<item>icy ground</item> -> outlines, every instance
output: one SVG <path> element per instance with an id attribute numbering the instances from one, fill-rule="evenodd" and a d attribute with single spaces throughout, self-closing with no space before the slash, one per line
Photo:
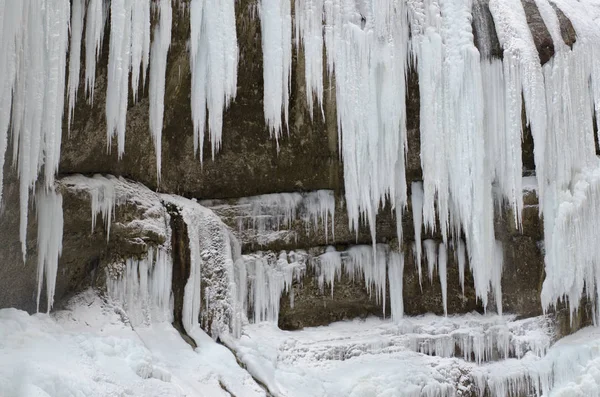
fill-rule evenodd
<path id="1" fill-rule="evenodd" d="M 32 315 L 13 309 L 0 309 L 0 397 L 114 397 L 118 396 L 173 397 L 265 396 L 264 392 L 245 371 L 238 366 L 234 356 L 224 347 L 216 343 L 208 336 L 197 342 L 199 346 L 195 352 L 169 323 L 159 323 L 132 329 L 111 305 L 106 303 L 90 290 L 75 298 L 67 310 L 58 312 L 50 316 L 42 314 Z"/>
<path id="2" fill-rule="evenodd" d="M 406 319 L 398 324 L 376 318 L 335 323 L 328 326 L 290 332 L 281 330 L 269 323 L 246 325 L 241 338 L 224 337 L 224 341 L 248 370 L 243 369 L 229 350 L 206 335 L 194 334 L 199 347 L 193 350 L 169 323 L 145 324 L 132 328 L 125 313 L 90 290 L 72 299 L 67 309 L 50 315 L 42 314 L 31 315 L 14 309 L 0 309 L 0 397 L 185 396 L 268 396 L 257 380 L 267 387 L 270 395 L 287 397 L 320 396 L 368 397 L 373 396 L 481 396 L 480 391 L 487 390 L 489 396 L 597 396 L 600 389 L 600 329 L 587 328 L 550 346 L 553 335 L 549 320 L 543 317 L 523 320 L 504 317 L 473 314 L 451 317 L 423 316 Z"/>

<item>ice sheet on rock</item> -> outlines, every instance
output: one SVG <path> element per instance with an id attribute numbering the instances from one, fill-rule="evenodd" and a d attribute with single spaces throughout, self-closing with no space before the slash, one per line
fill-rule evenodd
<path id="1" fill-rule="evenodd" d="M 108 295 L 123 311 L 130 325 L 135 328 L 139 326 L 162 322 L 173 322 L 173 304 L 171 292 L 173 265 L 170 251 L 164 247 L 150 248 L 143 259 L 129 258 L 123 263 L 110 265 L 106 270 L 107 288 Z"/>
<path id="2" fill-rule="evenodd" d="M 200 161 L 203 161 L 203 152 L 205 129 L 208 125 L 212 159 L 220 149 L 222 137 L 223 112 L 235 97 L 237 89 L 238 50 L 235 19 L 234 0 L 192 0 L 189 9 L 191 31 L 190 38 L 190 57 L 192 77 L 191 96 L 191 109 L 194 128 L 194 154 L 200 152 Z"/>
<path id="3" fill-rule="evenodd" d="M 260 245 L 266 245 L 270 242 L 282 239 L 289 240 L 296 238 L 296 232 L 292 229 L 295 222 L 300 221 L 306 229 L 307 233 L 318 231 L 321 226 L 325 233 L 326 242 L 330 234 L 334 237 L 335 199 L 334 192 L 330 190 L 320 190 L 307 193 L 279 193 L 242 198 L 231 202 L 216 200 L 204 200 L 201 204 L 212 209 L 231 226 L 237 225 L 237 230 L 233 230 L 241 241 L 255 241 Z"/>
<path id="4" fill-rule="evenodd" d="M 53 306 L 57 272 L 58 270 L 58 262 L 62 252 L 63 224 L 63 220 L 62 195 L 54 190 L 46 191 L 42 189 L 38 193 L 36 197 L 37 216 L 38 222 L 37 245 L 37 254 L 38 258 L 37 271 L 37 311 L 39 312 L 40 299 L 43 282 L 45 278 L 46 292 L 47 312 L 49 313 Z"/>
<path id="5" fill-rule="evenodd" d="M 108 233 L 114 220 L 114 210 L 122 205 L 131 204 L 142 213 L 142 217 L 127 222 L 123 226 L 159 236 L 170 241 L 169 216 L 161 202 L 161 196 L 141 184 L 112 176 L 96 175 L 92 178 L 81 175 L 73 175 L 59 179 L 59 183 L 69 190 L 89 195 L 91 203 L 92 223 L 93 229 L 98 215 L 102 215 L 107 233 L 107 240 L 109 237 Z"/>
<path id="6" fill-rule="evenodd" d="M 260 0 L 258 7 L 260 19 L 263 56 L 263 66 L 264 96 L 263 100 L 265 120 L 271 136 L 278 141 L 284 127 L 289 130 L 288 124 L 289 114 L 289 101 L 292 66 L 292 20 L 290 0 Z M 322 53 L 318 56 L 322 59 Z"/>
<path id="7" fill-rule="evenodd" d="M 156 154 L 157 179 L 160 183 L 162 160 L 162 134 L 164 114 L 164 103 L 166 70 L 167 66 L 167 57 L 171 40 L 172 12 L 171 1 L 167 0 L 161 0 L 159 9 L 160 15 L 159 25 L 154 29 L 154 39 L 152 43 L 149 90 L 149 126 Z"/>
<path id="8" fill-rule="evenodd" d="M 190 260 L 191 265 L 189 278 L 185 286 L 182 319 L 185 330 L 193 337 L 194 333 L 199 331 L 199 320 L 202 319 L 202 324 L 211 327 L 207 330 L 214 339 L 225 333 L 231 332 L 235 335 L 239 335 L 240 327 L 238 312 L 242 309 L 237 307 L 237 287 L 235 283 L 234 262 L 234 246 L 238 245 L 231 242 L 236 239 L 219 218 L 209 209 L 202 206 L 195 201 L 172 195 L 161 195 L 163 200 L 179 207 L 181 214 L 186 225 L 189 238 Z"/>

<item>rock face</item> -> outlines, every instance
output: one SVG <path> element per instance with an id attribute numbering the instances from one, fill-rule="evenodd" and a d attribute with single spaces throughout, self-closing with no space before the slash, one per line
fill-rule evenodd
<path id="1" fill-rule="evenodd" d="M 190 103 L 190 71 L 187 44 L 190 28 L 185 8 L 176 8 L 166 78 L 165 117 L 162 145 L 162 176 L 158 184 L 154 152 L 148 125 L 148 91 L 146 87 L 137 103 L 129 102 L 125 155 L 118 161 L 116 144 L 107 152 L 105 101 L 108 48 L 106 37 L 98 67 L 93 106 L 82 99 L 77 102 L 74 122 L 69 134 L 64 128 L 59 173 L 63 176 L 74 174 L 110 174 L 131 179 L 153 190 L 198 199 L 222 199 L 213 203 L 214 210 L 235 233 L 238 226 L 235 204 L 239 198 L 280 192 L 306 192 L 329 189 L 335 197 L 334 233 L 327 235 L 322 224 L 310 232 L 296 219 L 290 227 L 295 239 L 275 239 L 264 244 L 240 235 L 243 254 L 258 250 L 321 249 L 328 245 L 344 246 L 373 243 L 367 227 L 362 228 L 356 233 L 348 229 L 348 220 L 342 199 L 344 186 L 338 149 L 335 98 L 326 91 L 322 118 L 320 109 L 307 109 L 302 53 L 294 53 L 288 130 L 278 143 L 271 139 L 264 122 L 262 96 L 263 79 L 260 26 L 253 0 L 243 0 L 236 3 L 238 41 L 240 52 L 237 97 L 225 115 L 221 151 L 211 160 L 209 143 L 205 142 L 203 163 L 193 152 Z M 165 237 L 132 227 L 133 221 L 147 218 L 146 208 L 134 199 L 117 205 L 109 241 L 100 221 L 92 232 L 89 194 L 69 188 L 68 178 L 60 183 L 64 201 L 65 230 L 56 291 L 57 301 L 98 279 L 99 270 L 109 262 L 144 254 L 148 247 L 165 244 Z M 534 193 L 526 196 L 522 231 L 515 230 L 509 211 L 498 214 L 496 233 L 504 248 L 503 303 L 505 310 L 524 316 L 540 314 L 539 293 L 543 279 L 542 228 Z M 18 234 L 18 181 L 7 165 L 0 231 L 3 243 L 0 247 L 4 263 L 0 268 L 0 307 L 13 306 L 34 311 L 36 290 L 35 215 L 29 218 L 26 264 L 22 264 Z M 287 329 L 318 325 L 345 318 L 383 314 L 383 308 L 369 297 L 362 283 L 341 278 L 332 295 L 320 292 L 313 275 L 308 271 L 303 282 L 294 283 L 295 305 L 291 307 L 287 296 L 283 296 L 280 324 Z M 410 205 L 402 219 L 403 241 L 397 242 L 395 221 L 389 208 L 383 208 L 377 220 L 376 242 L 389 244 L 403 251 L 405 256 L 404 296 L 405 312 L 410 315 L 442 311 L 440 285 L 435 274 L 431 284 L 426 276 L 420 287 L 412 247 L 414 236 L 412 213 Z M 419 129 L 419 96 L 418 77 L 412 69 L 407 76 L 408 149 L 406 174 L 408 183 L 421 180 Z M 448 308 L 450 313 L 482 310 L 475 299 L 470 272 L 466 273 L 464 296 L 459 283 L 454 256 L 450 251 L 448 269 Z M 475 1 L 473 24 L 476 44 L 485 57 L 502 57 L 486 0 Z M 169 221 L 175 237 L 173 244 L 174 266 L 173 291 L 181 291 L 189 265 L 189 249 L 184 224 L 172 213 Z M 553 43 L 533 1 L 523 0 L 532 33 L 543 64 L 555 53 Z M 575 31 L 564 14 L 559 13 L 563 37 L 569 46 L 575 42 Z M 525 129 L 524 169 L 533 171 L 533 149 L 527 146 L 530 135 Z M 441 240 L 439 235 L 424 235 L 423 239 Z M 176 299 L 175 307 L 183 303 Z"/>

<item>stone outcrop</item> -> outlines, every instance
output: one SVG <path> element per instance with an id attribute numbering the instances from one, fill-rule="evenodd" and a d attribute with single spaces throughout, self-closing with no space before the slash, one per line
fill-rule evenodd
<path id="1" fill-rule="evenodd" d="M 320 109 L 307 109 L 302 55 L 294 51 L 289 128 L 278 143 L 271 139 L 264 122 L 262 96 L 263 78 L 260 27 L 253 0 L 236 2 L 237 32 L 240 54 L 237 98 L 225 113 L 222 150 L 211 160 L 209 143 L 205 142 L 202 164 L 193 151 L 190 103 L 190 72 L 187 42 L 189 35 L 189 19 L 184 7 L 176 9 L 166 78 L 165 119 L 162 144 L 162 176 L 158 184 L 154 151 L 148 125 L 148 93 L 146 87 L 137 103 L 129 102 L 125 155 L 118 161 L 116 144 L 107 151 L 105 112 L 106 73 L 108 56 L 108 32 L 98 66 L 93 106 L 81 98 L 77 103 L 74 122 L 69 132 L 64 128 L 59 173 L 63 176 L 79 173 L 90 175 L 97 173 L 121 176 L 136 181 L 152 190 L 200 199 L 223 199 L 222 204 L 231 205 L 238 198 L 270 193 L 333 190 L 338 204 L 343 196 L 344 184 L 338 144 L 335 103 L 331 80 L 327 84 L 322 119 Z M 133 201 L 118 205 L 108 243 L 101 221 L 91 232 L 90 198 L 59 183 L 64 200 L 65 230 L 56 291 L 56 301 L 94 282 L 103 266 L 110 262 L 144 254 L 147 247 L 164 243 L 163 237 L 124 225 L 146 216 L 142 206 Z M 526 197 L 522 232 L 514 227 L 511 214 L 505 211 L 496 221 L 496 233 L 504 248 L 503 303 L 505 310 L 528 316 L 540 313 L 539 292 L 543 280 L 542 231 L 534 194 Z M 36 223 L 33 210 L 28 226 L 27 261 L 23 265 L 18 237 L 18 181 L 8 165 L 0 227 L 3 264 L 0 268 L 0 307 L 13 306 L 35 311 Z M 333 295 L 319 293 L 313 277 L 308 272 L 304 282 L 295 284 L 295 307 L 289 308 L 287 296 L 283 296 L 280 322 L 286 329 L 321 324 L 340 319 L 382 313 L 382 307 L 370 300 L 362 284 L 345 280 L 337 284 Z M 421 291 L 411 250 L 414 233 L 410 205 L 402 219 L 405 239 L 397 243 L 395 221 L 389 208 L 384 208 L 377 220 L 377 242 L 399 246 L 406 254 L 404 289 L 406 314 L 440 312 L 442 307 L 439 282 L 425 280 Z M 277 250 L 372 243 L 369 231 L 365 226 L 356 233 L 347 229 L 348 219 L 344 208 L 338 205 L 335 214 L 335 237 L 326 235 L 322 226 L 308 233 L 300 222 L 292 225 L 298 237 L 294 240 L 275 240 L 264 246 L 242 239 L 243 253 L 262 249 Z M 407 126 L 408 132 L 407 181 L 421 180 L 419 129 L 419 91 L 417 74 L 412 69 L 407 76 Z M 485 56 L 502 57 L 486 0 L 475 2 L 476 16 L 473 22 L 476 44 Z M 448 253 L 448 304 L 450 313 L 483 309 L 476 302 L 468 271 L 463 298 L 452 253 Z M 532 32 L 543 64 L 555 53 L 553 43 L 533 1 L 523 0 Z M 173 290 L 182 289 L 189 249 L 185 245 L 186 234 L 181 219 L 171 216 L 171 227 L 178 236 L 173 252 L 182 268 L 174 280 Z M 525 171 L 534 172 L 531 136 L 525 128 L 523 153 Z M 575 33 L 568 19 L 559 12 L 563 37 L 569 46 L 575 42 Z M 215 210 L 235 232 L 235 214 L 223 214 Z M 422 236 L 440 242 L 440 235 Z M 85 84 L 81 78 L 80 93 Z"/>

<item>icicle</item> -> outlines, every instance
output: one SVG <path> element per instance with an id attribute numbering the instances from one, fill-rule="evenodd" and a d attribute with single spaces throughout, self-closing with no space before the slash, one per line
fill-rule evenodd
<path id="1" fill-rule="evenodd" d="M 162 150 L 162 133 L 164 114 L 165 79 L 167 64 L 167 57 L 171 40 L 172 15 L 171 0 L 161 0 L 160 5 L 160 21 L 154 32 L 154 40 L 152 45 L 149 92 L 149 109 L 150 121 L 149 126 L 153 141 L 156 154 L 157 180 L 159 183 L 161 178 Z"/>
<path id="2" fill-rule="evenodd" d="M 104 14 L 104 7 L 103 0 L 89 0 L 87 10 L 85 46 L 86 50 L 85 61 L 85 92 L 89 99 L 90 103 L 93 103 L 95 85 L 96 63 L 99 57 L 103 39 L 106 16 Z"/>
<path id="3" fill-rule="evenodd" d="M 456 252 L 457 258 L 459 275 L 459 279 L 463 296 L 464 296 L 464 284 L 465 278 L 466 256 L 466 250 L 464 242 L 461 240 L 458 241 L 458 246 L 455 252 Z"/>
<path id="4" fill-rule="evenodd" d="M 149 62 L 150 44 L 150 0 L 133 0 L 131 7 L 131 85 L 134 103 L 137 101 L 140 77 L 140 72 L 144 85 L 145 83 L 147 70 Z"/>
<path id="5" fill-rule="evenodd" d="M 421 240 L 423 212 L 423 186 L 422 182 L 413 182 L 411 190 L 412 192 L 411 199 L 413 220 L 416 258 L 415 257 L 419 278 L 419 284 L 422 288 L 422 244 Z"/>
<path id="6" fill-rule="evenodd" d="M 17 2 L 2 3 L 2 9 L 3 13 L 0 17 L 0 53 L 4 55 L 0 59 L 0 205 L 2 202 L 2 197 L 4 177 L 3 173 L 8 139 L 8 131 L 11 120 L 11 110 L 13 98 L 13 91 L 16 87 L 16 75 L 18 63 L 18 50 L 21 46 L 20 42 L 22 33 L 21 19 L 23 16 L 25 2 L 19 1 Z"/>
<path id="7" fill-rule="evenodd" d="M 447 252 L 446 245 L 442 242 L 439 246 L 438 264 L 439 272 L 439 276 L 441 288 L 444 313 L 446 317 L 448 313 L 447 304 Z"/>
<path id="8" fill-rule="evenodd" d="M 38 194 L 36 199 L 38 223 L 37 250 L 38 257 L 37 272 L 38 287 L 37 292 L 37 311 L 39 312 L 40 298 L 44 277 L 46 281 L 47 312 L 49 313 L 53 305 L 58 263 L 62 250 L 63 226 L 63 217 L 62 198 L 61 194 L 51 190 L 46 192 L 42 189 Z"/>
<path id="9" fill-rule="evenodd" d="M 295 4 L 296 46 L 299 52 L 301 44 L 304 51 L 305 67 L 305 82 L 307 90 L 307 102 L 309 111 L 312 119 L 313 113 L 313 102 L 315 97 L 320 108 L 322 116 L 324 117 L 323 102 L 323 17 L 323 0 L 296 0 Z"/>
<path id="10" fill-rule="evenodd" d="M 222 121 L 223 111 L 235 97 L 237 88 L 238 49 L 237 44 L 234 5 L 234 0 L 192 0 L 190 7 L 190 22 L 191 26 L 190 49 L 190 56 L 192 76 L 191 109 L 194 128 L 194 153 L 200 152 L 200 161 L 203 161 L 203 149 L 207 109 L 208 111 L 208 127 L 210 135 L 212 159 L 220 148 L 222 135 Z"/>
<path id="11" fill-rule="evenodd" d="M 404 259 L 404 254 L 392 251 L 388 255 L 388 276 L 390 291 L 390 305 L 392 320 L 396 322 L 400 321 L 402 318 L 404 313 L 403 294 Z"/>
<path id="12" fill-rule="evenodd" d="M 495 298 L 497 313 L 501 316 L 503 312 L 502 307 L 502 292 L 501 283 L 503 263 L 503 246 L 500 241 L 496 240 L 494 247 L 494 255 L 493 259 L 494 263 L 494 273 L 492 279 L 492 288 L 495 293 L 494 299 Z"/>
<path id="13" fill-rule="evenodd" d="M 331 291 L 331 296 L 333 299 L 334 285 L 335 279 L 339 279 L 341 275 L 342 263 L 340 252 L 336 251 L 334 247 L 328 247 L 325 253 L 319 256 L 319 267 L 317 273 L 318 283 L 320 291 L 323 291 L 325 284 L 330 285 Z"/>
<path id="14" fill-rule="evenodd" d="M 132 48 L 131 21 L 133 0 L 111 0 L 111 23 L 109 61 L 108 68 L 106 102 L 107 144 L 107 151 L 110 151 L 112 138 L 117 136 L 118 156 L 120 160 L 124 152 L 128 94 L 129 74 L 131 66 L 131 52 Z M 142 43 L 134 43 L 138 45 Z"/>
<path id="15" fill-rule="evenodd" d="M 68 86 L 69 96 L 68 119 L 68 124 L 69 132 L 73 119 L 73 115 L 77 97 L 77 93 L 79 86 L 81 59 L 81 50 L 85 9 L 85 0 L 74 0 L 72 4 L 71 27 L 71 38 L 69 50 L 69 71 Z"/>
<path id="16" fill-rule="evenodd" d="M 436 244 L 434 240 L 428 239 L 423 242 L 425 249 L 425 254 L 427 262 L 428 268 L 428 274 L 431 283 L 433 280 L 433 274 L 435 269 L 437 265 L 437 249 Z"/>
<path id="17" fill-rule="evenodd" d="M 271 137 L 275 137 L 277 143 L 282 133 L 283 125 L 281 117 L 283 111 L 285 127 L 289 130 L 288 123 L 289 115 L 289 97 L 291 80 L 292 52 L 292 21 L 290 0 L 261 0 L 259 4 L 259 12 L 261 23 L 261 33 L 263 53 L 264 107 L 265 120 Z"/>
<path id="18" fill-rule="evenodd" d="M 116 193 L 113 183 L 100 175 L 95 175 L 93 179 L 90 180 L 90 182 L 94 181 L 92 186 L 89 191 L 91 200 L 91 213 L 92 219 L 91 230 L 94 231 L 97 217 L 100 213 L 102 215 L 102 219 L 106 230 L 106 237 L 109 242 L 111 225 L 114 217 L 114 210 L 116 203 Z"/>

